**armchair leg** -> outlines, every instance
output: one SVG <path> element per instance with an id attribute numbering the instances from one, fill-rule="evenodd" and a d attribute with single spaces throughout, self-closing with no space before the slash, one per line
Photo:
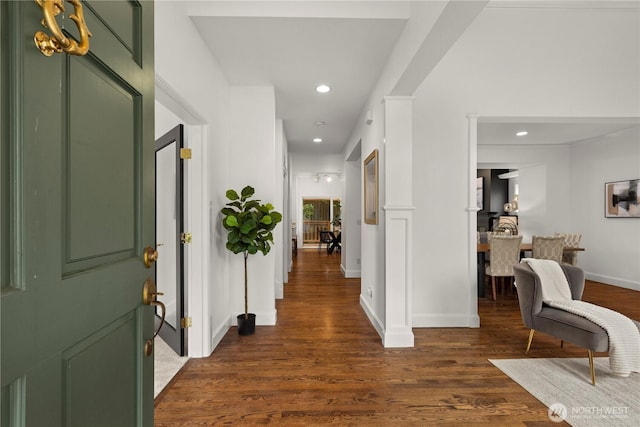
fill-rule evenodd
<path id="1" fill-rule="evenodd" d="M 561 339 L 560 347 L 563 348 L 563 345 L 564 341 L 562 340 Z"/>
<path id="2" fill-rule="evenodd" d="M 595 373 L 593 357 L 593 352 L 590 350 L 588 350 L 588 354 L 590 371 L 591 377 L 592 385 L 595 386 Z"/>
<path id="3" fill-rule="evenodd" d="M 535 330 L 533 329 L 530 330 L 530 332 L 527 347 L 525 353 L 526 354 L 528 354 L 529 353 L 531 344 L 534 336 Z"/>

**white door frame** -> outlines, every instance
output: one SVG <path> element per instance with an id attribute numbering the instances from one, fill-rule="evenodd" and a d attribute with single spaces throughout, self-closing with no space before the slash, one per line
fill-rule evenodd
<path id="1" fill-rule="evenodd" d="M 209 265 L 206 261 L 210 252 L 208 226 L 208 179 L 204 179 L 205 163 L 207 156 L 207 123 L 184 98 L 160 77 L 156 73 L 155 80 L 155 99 L 184 122 L 184 147 L 192 149 L 192 158 L 184 163 L 184 231 L 192 233 L 192 243 L 185 245 L 184 285 L 185 289 L 187 311 L 185 315 L 192 318 L 192 326 L 187 329 L 187 356 L 192 357 L 207 357 L 211 351 L 207 344 L 209 335 L 208 308 L 208 289 L 203 285 L 207 282 Z"/>

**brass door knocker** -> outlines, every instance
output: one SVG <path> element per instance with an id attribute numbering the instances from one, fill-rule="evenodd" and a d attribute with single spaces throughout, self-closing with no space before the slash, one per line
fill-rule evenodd
<path id="1" fill-rule="evenodd" d="M 35 43 L 39 50 L 46 56 L 51 56 L 55 53 L 66 52 L 70 54 L 82 56 L 88 52 L 89 48 L 89 38 L 91 34 L 85 22 L 82 7 L 80 0 L 66 0 L 74 6 L 74 13 L 69 15 L 70 19 L 75 22 L 80 34 L 80 43 L 73 39 L 65 36 L 58 25 L 55 17 L 60 13 L 65 11 L 63 0 L 34 0 L 42 9 L 44 17 L 41 22 L 42 26 L 51 30 L 51 37 L 41 31 L 36 32 L 34 36 Z"/>

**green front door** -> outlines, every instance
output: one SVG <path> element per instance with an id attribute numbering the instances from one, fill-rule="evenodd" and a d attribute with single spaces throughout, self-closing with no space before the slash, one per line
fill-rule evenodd
<path id="1" fill-rule="evenodd" d="M 142 303 L 144 281 L 154 276 L 154 267 L 146 268 L 142 261 L 145 246 L 154 247 L 154 140 L 153 3 L 133 1 L 83 1 L 85 21 L 92 35 L 88 54 L 82 57 L 59 52 L 47 58 L 34 45 L 36 31 L 52 32 L 42 26 L 42 8 L 34 1 L 0 1 L 0 125 L 1 133 L 0 170 L 1 399 L 0 425 L 5 426 L 149 426 L 153 424 L 153 357 L 145 356 L 145 341 L 153 335 L 153 308 Z M 69 16 L 74 13 L 74 4 L 64 1 L 65 10 L 56 19 L 65 36 L 80 39 L 79 31 Z"/>

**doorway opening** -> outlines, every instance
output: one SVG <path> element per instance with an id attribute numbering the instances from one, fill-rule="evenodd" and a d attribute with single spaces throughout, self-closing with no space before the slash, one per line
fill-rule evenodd
<path id="1" fill-rule="evenodd" d="M 307 247 L 317 246 L 320 242 L 320 231 L 329 231 L 337 233 L 341 230 L 341 200 L 337 198 L 303 198 L 303 244 Z"/>

